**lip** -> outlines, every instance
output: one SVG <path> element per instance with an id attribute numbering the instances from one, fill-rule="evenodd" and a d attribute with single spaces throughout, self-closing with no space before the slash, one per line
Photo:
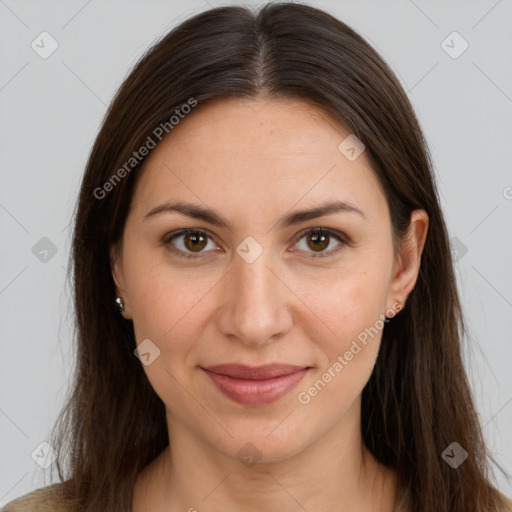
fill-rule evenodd
<path id="1" fill-rule="evenodd" d="M 206 368 L 200 367 L 223 394 L 229 398 L 241 404 L 251 406 L 257 406 L 271 403 L 286 395 L 299 383 L 309 370 L 309 367 L 289 365 L 275 364 L 254 367 L 245 365 L 233 364 L 224 364 Z"/>

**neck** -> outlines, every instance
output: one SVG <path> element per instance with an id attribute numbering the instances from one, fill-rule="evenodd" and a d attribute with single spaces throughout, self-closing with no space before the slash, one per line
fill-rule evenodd
<path id="1" fill-rule="evenodd" d="M 301 451 L 283 460 L 255 464 L 249 467 L 239 461 L 219 452 L 215 447 L 207 444 L 173 416 L 168 414 L 168 424 L 170 444 L 141 474 L 134 491 L 134 511 L 187 510 L 199 512 L 213 510 L 258 512 L 262 510 L 268 511 L 290 512 L 300 510 L 318 510 L 352 512 L 368 512 L 376 510 L 383 512 L 392 512 L 395 502 L 395 492 L 396 482 L 394 472 L 384 467 L 364 448 L 360 432 L 360 409 L 358 404 L 343 421 L 320 439 Z"/>

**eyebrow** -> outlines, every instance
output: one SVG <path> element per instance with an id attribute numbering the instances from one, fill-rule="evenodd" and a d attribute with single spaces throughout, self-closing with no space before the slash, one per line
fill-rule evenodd
<path id="1" fill-rule="evenodd" d="M 153 208 L 144 216 L 143 220 L 165 213 L 174 212 L 204 221 L 216 226 L 232 229 L 228 220 L 212 209 L 194 204 L 178 201 L 176 202 L 166 202 Z M 281 217 L 276 224 L 282 227 L 287 227 L 301 223 L 305 221 L 340 212 L 351 213 L 357 214 L 366 219 L 364 212 L 350 202 L 336 201 L 325 201 L 317 207 L 310 209 L 298 210 Z"/>

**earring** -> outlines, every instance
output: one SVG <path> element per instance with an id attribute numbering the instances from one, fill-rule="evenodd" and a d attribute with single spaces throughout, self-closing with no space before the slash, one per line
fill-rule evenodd
<path id="1" fill-rule="evenodd" d="M 117 306 L 119 313 L 122 313 L 124 310 L 124 300 L 120 297 L 116 297 L 115 302 Z"/>

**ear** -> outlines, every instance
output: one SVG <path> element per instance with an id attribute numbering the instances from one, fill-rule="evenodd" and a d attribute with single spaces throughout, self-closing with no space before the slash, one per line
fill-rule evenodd
<path id="1" fill-rule="evenodd" d="M 407 232 L 395 258 L 390 286 L 387 299 L 387 308 L 393 310 L 397 310 L 397 301 L 401 304 L 400 310 L 404 306 L 408 296 L 415 286 L 419 272 L 421 261 L 421 256 L 424 248 L 428 230 L 429 222 L 429 217 L 425 210 L 419 209 L 412 212 L 409 227 Z"/>
<path id="2" fill-rule="evenodd" d="M 110 263 L 112 275 L 116 290 L 116 296 L 122 298 L 124 302 L 124 311 L 120 314 L 126 319 L 131 319 L 130 307 L 128 297 L 125 288 L 125 283 L 123 271 L 121 252 L 118 245 L 112 245 L 110 248 Z"/>

